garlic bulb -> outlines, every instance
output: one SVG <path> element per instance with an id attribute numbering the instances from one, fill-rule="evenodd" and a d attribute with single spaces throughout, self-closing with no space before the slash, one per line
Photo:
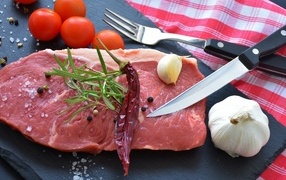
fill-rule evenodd
<path id="1" fill-rule="evenodd" d="M 182 68 L 182 60 L 180 56 L 173 54 L 169 54 L 164 56 L 159 60 L 157 67 L 157 73 L 160 79 L 167 84 L 175 84 L 178 78 Z"/>
<path id="2" fill-rule="evenodd" d="M 223 150 L 233 157 L 236 157 L 240 155 L 246 157 L 250 157 L 256 155 L 264 145 L 268 142 L 270 135 L 270 130 L 268 124 L 268 119 L 261 109 L 258 103 L 255 101 L 243 98 L 242 97 L 233 95 L 234 96 L 230 96 L 222 101 L 217 103 L 210 109 L 209 114 L 209 120 L 208 125 L 210 129 L 212 140 L 216 147 Z"/>

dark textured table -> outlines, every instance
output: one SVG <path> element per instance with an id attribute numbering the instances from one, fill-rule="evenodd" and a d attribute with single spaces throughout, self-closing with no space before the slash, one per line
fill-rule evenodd
<path id="1" fill-rule="evenodd" d="M 171 179 L 191 177 L 194 179 L 205 179 L 212 177 L 215 179 L 236 178 L 238 177 L 246 179 L 253 179 L 258 176 L 271 162 L 279 152 L 279 148 L 283 145 L 285 146 L 285 137 L 281 137 L 281 131 L 286 130 L 269 114 L 270 128 L 273 133 L 269 142 L 258 155 L 253 158 L 242 158 L 234 160 L 221 151 L 214 148 L 209 136 L 205 145 L 201 148 L 179 153 L 166 151 L 136 151 L 131 154 L 132 162 L 130 170 L 130 175 L 125 179 Z M 0 124 L 0 154 L 3 159 L 0 159 L 0 179 L 72 179 L 78 173 L 86 178 L 97 179 L 120 179 L 124 178 L 121 165 L 115 152 L 104 152 L 97 156 L 81 153 L 76 154 L 66 153 L 62 153 L 39 145 L 31 142 L 23 137 L 20 133 L 14 131 L 5 125 Z M 47 48 L 61 49 L 66 47 L 59 38 L 49 42 L 37 42 L 31 37 L 27 28 L 27 21 L 29 13 L 23 13 L 24 10 L 31 10 L 41 7 L 53 7 L 52 1 L 44 1 L 38 0 L 37 4 L 24 8 L 23 6 L 17 7 L 10 1 L 4 0 L 0 0 L 0 17 L 2 27 L 0 36 L 2 37 L 2 45 L 0 48 L 0 56 L 8 56 L 8 62 L 14 61 L 35 51 Z M 108 28 L 101 20 L 105 6 L 122 14 L 129 14 L 131 19 L 152 26 L 155 25 L 123 1 L 119 0 L 115 2 L 108 0 L 101 2 L 90 1 L 86 0 L 88 9 L 87 17 L 91 19 L 95 22 L 97 30 Z M 228 85 L 208 98 L 207 110 L 216 102 L 221 100 L 230 95 L 237 94 L 245 96 L 231 86 Z M 155 48 L 162 51 L 186 55 L 188 52 L 176 43 L 172 42 L 163 42 L 158 44 Z M 19 19 L 19 27 L 7 24 L 6 18 L 11 16 L 15 17 Z M 126 44 L 126 48 L 138 48 L 143 46 L 132 41 L 124 37 Z M 208 75 L 212 71 L 206 66 L 199 61 L 199 67 L 203 74 Z M 84 173 L 84 167 L 78 165 L 81 160 L 95 160 L 86 166 L 88 173 Z M 281 0 L 273 0 L 278 4 L 285 7 L 286 4 Z M 16 45 L 17 41 L 23 42 L 24 46 L 19 49 Z M 236 172 L 240 168 L 241 173 Z M 244 173 L 243 169 L 249 170 Z"/>

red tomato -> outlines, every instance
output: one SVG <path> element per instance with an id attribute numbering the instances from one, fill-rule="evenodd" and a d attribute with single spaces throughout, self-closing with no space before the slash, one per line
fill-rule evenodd
<path id="1" fill-rule="evenodd" d="M 23 4 L 30 4 L 35 2 L 38 0 L 14 0 L 17 2 Z"/>
<path id="2" fill-rule="evenodd" d="M 122 48 L 120 49 L 124 49 L 124 42 L 122 38 L 117 32 L 112 30 L 106 29 L 101 31 L 96 34 L 92 42 L 92 48 L 96 48 L 96 45 L 99 49 L 103 49 L 103 48 L 99 42 L 98 42 L 97 38 L 100 39 L 107 48 L 107 49 L 112 50 Z"/>
<path id="3" fill-rule="evenodd" d="M 86 8 L 85 4 L 83 0 L 56 0 L 54 4 L 54 11 L 56 12 L 61 16 L 62 20 L 63 21 L 70 17 L 74 16 L 78 16 L 85 17 L 86 13 Z"/>
<path id="4" fill-rule="evenodd" d="M 74 48 L 79 48 L 88 47 L 91 43 L 95 34 L 95 28 L 92 22 L 88 19 L 84 17 L 74 16 L 65 20 L 62 25 L 61 30 L 61 36 L 63 40 L 69 47 Z"/>
<path id="5" fill-rule="evenodd" d="M 54 38 L 59 34 L 62 22 L 60 16 L 55 12 L 47 8 L 41 8 L 36 10 L 35 10 L 30 16 L 28 20 L 28 26 L 31 33 L 35 38 L 40 40 L 42 41 L 46 41 L 50 40 Z"/>

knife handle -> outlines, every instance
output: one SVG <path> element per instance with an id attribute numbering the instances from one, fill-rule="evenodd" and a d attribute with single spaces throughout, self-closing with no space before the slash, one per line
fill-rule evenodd
<path id="1" fill-rule="evenodd" d="M 259 58 L 275 52 L 281 47 L 286 44 L 286 25 L 285 25 L 255 45 L 243 52 L 239 57 L 240 61 L 249 69 L 252 69 L 258 66 L 260 60 L 259 59 Z"/>
<path id="2" fill-rule="evenodd" d="M 209 39 L 206 41 L 206 45 L 204 51 L 207 53 L 226 60 L 229 61 L 233 59 L 241 54 L 250 47 L 233 43 L 232 43 L 220 40 L 213 39 Z M 259 69 L 265 72 L 282 76 L 286 76 L 286 58 L 282 56 L 272 54 L 261 58 L 259 64 L 258 69 Z"/>
<path id="3" fill-rule="evenodd" d="M 207 53 L 226 60 L 231 60 L 233 59 L 242 53 L 249 48 L 249 47 L 242 45 L 232 43 L 220 40 L 212 39 L 208 39 L 206 42 L 205 49 L 203 50 Z"/>

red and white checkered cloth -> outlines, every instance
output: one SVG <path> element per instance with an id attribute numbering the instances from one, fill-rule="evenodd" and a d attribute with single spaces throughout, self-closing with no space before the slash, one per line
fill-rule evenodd
<path id="1" fill-rule="evenodd" d="M 158 27 L 167 32 L 187 35 L 200 38 L 212 38 L 219 39 L 235 43 L 251 46 L 255 44 L 279 28 L 286 24 L 286 10 L 267 0 L 256 1 L 242 0 L 231 1 L 227 0 L 135 0 L 125 0 L 132 6 L 143 13 L 147 17 L 151 19 Z M 271 114 L 282 124 L 286 127 L 286 78 L 280 77 L 255 70 L 232 83 L 238 89 L 252 99 L 257 101 L 263 109 L 267 110 Z M 259 179 L 272 179 L 278 180 L 286 179 L 286 149 L 260 176 Z M 192 46 L 181 44 L 187 49 L 206 64 L 215 70 L 227 62 L 207 54 L 201 49 Z M 282 48 L 279 53 L 286 56 L 286 48 Z"/>

